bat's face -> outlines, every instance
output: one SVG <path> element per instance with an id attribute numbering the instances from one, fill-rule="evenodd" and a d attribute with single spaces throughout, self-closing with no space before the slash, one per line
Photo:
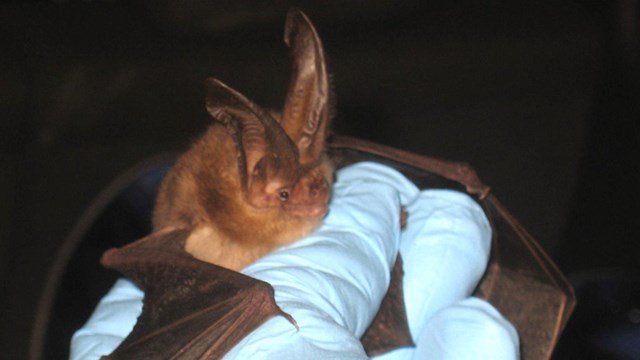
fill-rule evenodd
<path id="1" fill-rule="evenodd" d="M 292 215 L 302 217 L 321 217 L 326 214 L 330 195 L 330 190 L 329 181 L 331 174 L 328 174 L 328 169 L 316 168 L 307 172 L 300 177 L 293 186 L 286 199 L 282 202 L 282 206 L 285 211 Z"/>
<path id="2" fill-rule="evenodd" d="M 330 114 L 329 103 L 330 92 L 322 45 L 314 28 L 306 16 L 299 11 L 293 10 L 288 13 L 284 40 L 290 48 L 293 61 L 293 75 L 283 108 L 277 115 L 265 110 L 242 94 L 214 78 L 206 80 L 206 105 L 208 113 L 214 121 L 202 138 L 181 158 L 164 183 L 159 195 L 154 216 L 154 227 L 159 228 L 168 226 L 191 227 L 192 231 L 184 245 L 188 253 L 201 260 L 238 270 L 277 247 L 294 241 L 309 233 L 319 225 L 327 212 L 334 169 L 324 151 Z"/>
<path id="3" fill-rule="evenodd" d="M 313 168 L 303 169 L 298 165 L 284 163 L 288 157 L 281 157 L 273 155 L 265 157 L 259 161 L 249 179 L 247 195 L 248 202 L 253 206 L 259 209 L 277 209 L 291 216 L 305 218 L 321 218 L 326 214 L 330 195 L 330 184 L 333 174 L 332 168 L 327 161 L 323 161 Z"/>

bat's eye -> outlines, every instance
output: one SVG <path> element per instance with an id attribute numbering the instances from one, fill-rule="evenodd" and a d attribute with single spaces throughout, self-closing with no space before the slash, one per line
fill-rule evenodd
<path id="1" fill-rule="evenodd" d="M 285 201 L 289 198 L 289 194 L 290 195 L 288 190 L 280 190 L 279 195 L 280 200 Z"/>

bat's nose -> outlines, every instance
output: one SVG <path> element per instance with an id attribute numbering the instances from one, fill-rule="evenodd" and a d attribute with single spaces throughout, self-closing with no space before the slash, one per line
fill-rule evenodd
<path id="1" fill-rule="evenodd" d="M 320 178 L 321 179 L 315 179 L 315 180 L 309 187 L 309 196 L 312 198 L 317 198 L 328 195 L 328 185 L 326 181 L 324 179 Z"/>

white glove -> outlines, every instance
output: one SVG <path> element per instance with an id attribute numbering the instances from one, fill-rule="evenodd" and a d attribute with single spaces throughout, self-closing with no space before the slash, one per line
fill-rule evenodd
<path id="1" fill-rule="evenodd" d="M 243 273 L 272 283 L 279 306 L 294 317 L 300 327 L 300 332 L 283 317 L 275 317 L 251 333 L 227 354 L 226 359 L 268 358 L 277 359 L 366 359 L 359 339 L 374 315 L 389 283 L 389 273 L 399 246 L 404 258 L 405 274 L 405 297 L 416 348 L 399 350 L 388 354 L 385 359 L 404 359 L 421 358 L 422 348 L 431 351 L 428 358 L 437 358 L 438 351 L 445 355 L 445 348 L 429 345 L 439 331 L 457 318 L 454 305 L 468 296 L 484 269 L 488 255 L 488 227 L 482 211 L 470 198 L 455 192 L 435 190 L 420 193 L 414 185 L 393 169 L 372 163 L 361 163 L 339 171 L 329 214 L 323 225 L 311 236 L 269 255 L 246 268 Z M 142 292 L 127 281 L 121 279 L 103 299 L 86 325 L 75 334 L 72 340 L 71 359 L 94 359 L 111 352 L 129 334 L 141 309 Z M 406 231 L 399 235 L 400 202 L 408 204 L 409 219 Z M 517 336 L 503 338 L 508 349 L 517 348 Z M 488 304 L 475 307 L 500 317 Z M 460 309 L 459 314 L 473 313 L 468 307 Z M 513 328 L 505 321 L 496 328 Z"/>
<path id="2" fill-rule="evenodd" d="M 401 236 L 400 252 L 404 261 L 404 293 L 409 325 L 416 348 L 401 348 L 375 358 L 379 360 L 441 359 L 483 359 L 506 360 L 519 358 L 517 333 L 511 324 L 505 319 L 488 303 L 482 300 L 469 297 L 486 269 L 491 246 L 491 229 L 485 214 L 478 204 L 465 194 L 448 190 L 427 190 L 420 193 L 407 207 L 409 215 L 406 229 Z"/>
<path id="3" fill-rule="evenodd" d="M 511 324 L 494 308 L 486 301 L 473 297 L 469 297 L 439 311 L 429 321 L 418 338 L 412 359 L 465 360 L 487 359 L 496 360 L 514 360 L 519 359 L 519 341 L 517 333 Z"/>
<path id="4" fill-rule="evenodd" d="M 132 330 L 142 309 L 142 301 L 144 294 L 134 283 L 125 279 L 119 279 L 108 293 L 102 298 L 91 316 L 85 325 L 74 333 L 71 341 L 70 360 L 83 360 L 98 359 L 104 355 L 110 354 L 124 339 Z"/>

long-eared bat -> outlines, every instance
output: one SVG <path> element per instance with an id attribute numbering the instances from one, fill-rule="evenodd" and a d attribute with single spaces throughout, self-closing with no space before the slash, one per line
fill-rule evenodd
<path id="1" fill-rule="evenodd" d="M 207 80 L 206 107 L 214 122 L 205 133 L 178 161 L 161 186 L 153 219 L 155 231 L 169 227 L 189 229 L 190 234 L 186 241 L 186 250 L 196 258 L 234 270 L 239 270 L 272 250 L 302 237 L 318 225 L 326 212 L 333 169 L 323 151 L 329 118 L 329 90 L 323 52 L 318 36 L 306 17 L 301 12 L 289 12 L 284 41 L 289 45 L 294 61 L 294 76 L 279 120 L 242 95 L 216 79 Z"/>
<path id="2" fill-rule="evenodd" d="M 206 107 L 214 122 L 202 137 L 179 159 L 161 184 L 154 212 L 152 234 L 123 248 L 107 251 L 101 260 L 104 265 L 118 270 L 135 281 L 145 292 L 143 312 L 132 332 L 108 359 L 135 358 L 159 359 L 176 357 L 184 359 L 215 359 L 220 357 L 244 336 L 271 316 L 282 315 L 296 322 L 276 306 L 270 285 L 235 272 L 277 248 L 294 241 L 309 233 L 319 225 L 327 211 L 333 167 L 324 150 L 330 113 L 330 92 L 322 44 L 312 24 L 302 12 L 293 9 L 288 12 L 285 28 L 285 43 L 289 46 L 293 61 L 293 75 L 282 112 L 276 115 L 261 108 L 241 94 L 216 79 L 206 80 Z M 411 343 L 400 297 L 400 332 L 390 325 L 383 328 L 398 335 L 382 335 L 387 339 L 401 339 L 392 343 L 404 345 Z M 399 262 L 394 271 L 395 276 L 402 276 Z M 374 330 L 367 338 L 377 338 Z"/>
<path id="3" fill-rule="evenodd" d="M 152 234 L 122 248 L 107 250 L 100 261 L 104 266 L 117 270 L 137 283 L 145 292 L 143 310 L 132 332 L 107 359 L 219 359 L 244 337 L 272 316 L 281 315 L 296 323 L 276 305 L 270 285 L 241 274 L 236 271 L 278 247 L 296 240 L 316 227 L 326 213 L 334 164 L 338 167 L 360 160 L 380 161 L 395 167 L 422 188 L 450 188 L 476 195 L 490 218 L 494 232 L 494 247 L 491 263 L 475 294 L 488 300 L 517 326 L 525 359 L 547 359 L 575 303 L 571 289 L 566 280 L 531 237 L 493 196 L 469 166 L 414 154 L 357 139 L 336 136 L 327 144 L 330 96 L 323 49 L 319 37 L 307 17 L 295 8 L 286 15 L 285 40 L 293 57 L 293 75 L 281 115 L 273 115 L 214 78 L 207 81 L 206 107 L 214 122 L 206 132 L 178 161 L 161 186 L 153 219 L 154 227 Z M 401 261 L 398 256 L 388 291 L 373 322 L 361 340 L 369 356 L 411 344 L 403 300 Z M 503 254 L 510 256 L 509 261 L 504 261 Z"/>

